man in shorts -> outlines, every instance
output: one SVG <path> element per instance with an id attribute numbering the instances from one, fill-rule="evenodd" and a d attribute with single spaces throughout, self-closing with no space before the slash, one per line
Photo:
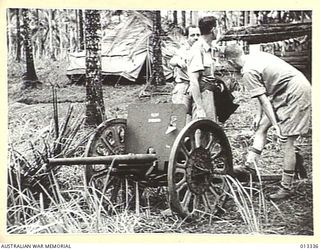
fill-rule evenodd
<path id="1" fill-rule="evenodd" d="M 174 71 L 175 85 L 174 89 L 172 93 L 172 102 L 178 104 L 185 104 L 189 109 L 190 101 L 190 97 L 187 92 L 189 87 L 189 79 L 187 71 L 187 66 L 188 56 L 191 46 L 197 41 L 200 36 L 200 31 L 198 27 L 194 25 L 190 25 L 192 26 L 187 27 L 185 36 L 186 35 L 187 39 L 182 43 L 179 49 L 170 61 L 170 65 L 174 67 Z"/>
<path id="2" fill-rule="evenodd" d="M 279 190 L 274 194 L 269 197 L 274 200 L 289 198 L 293 193 L 293 184 L 296 161 L 295 148 L 294 143 L 298 136 L 308 132 L 310 124 L 311 96 L 311 85 L 303 74 L 295 68 L 281 59 L 271 54 L 263 52 L 258 52 L 254 54 L 245 55 L 241 47 L 237 44 L 229 45 L 225 48 L 225 57 L 231 65 L 242 72 L 243 77 L 242 81 L 251 98 L 258 98 L 259 106 L 258 111 L 253 124 L 256 129 L 253 145 L 250 150 L 247 157 L 246 164 L 239 167 L 233 171 L 243 172 L 244 171 L 254 173 L 255 169 L 254 166 L 266 143 L 268 129 L 273 126 L 278 137 L 284 144 L 283 172 Z"/>
<path id="3" fill-rule="evenodd" d="M 223 81 L 219 80 L 215 75 L 215 70 L 217 62 L 217 55 L 214 53 L 219 49 L 211 45 L 217 40 L 218 33 L 217 20 L 214 16 L 207 16 L 199 19 L 199 28 L 201 33 L 201 37 L 194 44 L 191 48 L 189 53 L 187 66 L 190 83 L 189 91 L 192 96 L 192 115 L 193 119 L 202 118 L 207 118 L 216 121 L 225 122 L 233 112 L 237 109 L 238 105 L 233 104 L 233 97 Z"/>

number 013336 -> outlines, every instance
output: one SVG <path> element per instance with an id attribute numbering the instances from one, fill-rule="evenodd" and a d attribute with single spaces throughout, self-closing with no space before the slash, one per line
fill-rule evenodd
<path id="1" fill-rule="evenodd" d="M 309 244 L 300 244 L 300 248 L 303 249 L 318 249 L 319 247 L 319 245 L 317 244 L 313 244 L 307 243 Z"/>

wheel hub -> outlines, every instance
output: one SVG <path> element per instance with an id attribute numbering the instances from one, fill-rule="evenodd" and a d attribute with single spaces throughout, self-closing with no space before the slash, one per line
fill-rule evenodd
<path id="1" fill-rule="evenodd" d="M 186 168 L 186 173 L 187 181 L 189 188 L 192 192 L 197 194 L 201 194 L 207 191 L 209 187 L 210 181 L 209 182 L 210 176 L 210 172 L 212 169 L 212 165 L 210 157 L 209 151 L 201 147 L 194 149 L 191 153 L 187 161 Z"/>

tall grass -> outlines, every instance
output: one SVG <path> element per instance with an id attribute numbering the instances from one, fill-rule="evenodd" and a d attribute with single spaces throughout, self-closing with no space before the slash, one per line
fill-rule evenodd
<path id="1" fill-rule="evenodd" d="M 136 211 L 129 210 L 127 205 L 120 213 L 117 204 L 112 203 L 104 193 L 105 187 L 101 189 L 86 185 L 83 166 L 64 166 L 52 168 L 46 165 L 47 158 L 56 156 L 65 157 L 81 156 L 89 137 L 93 131 L 82 126 L 81 114 L 75 115 L 71 107 L 59 127 L 59 135 L 55 135 L 52 123 L 43 129 L 28 131 L 34 135 L 34 140 L 24 143 L 25 147 L 24 154 L 19 153 L 11 143 L 9 150 L 9 159 L 7 197 L 7 232 L 13 234 L 63 233 L 132 233 L 136 231 L 142 231 L 146 228 L 157 231 L 173 231 L 174 224 L 169 224 L 164 227 L 162 223 L 156 223 L 150 228 L 148 220 L 152 218 L 148 196 L 147 201 L 148 206 L 143 209 L 138 198 L 135 202 Z M 138 192 L 138 185 L 134 191 Z M 109 183 L 106 179 L 105 184 Z"/>
<path id="2" fill-rule="evenodd" d="M 255 168 L 257 173 L 258 183 L 255 183 L 255 188 L 253 182 L 252 175 L 251 175 L 247 186 L 244 186 L 239 180 L 232 177 L 228 175 L 226 177 L 227 183 L 230 189 L 229 195 L 234 201 L 240 215 L 243 221 L 247 227 L 248 233 L 262 233 L 264 225 L 268 222 L 268 217 L 266 201 L 263 189 L 260 173 L 255 163 Z M 258 199 L 258 201 L 255 200 Z"/>
<path id="3" fill-rule="evenodd" d="M 9 149 L 8 184 L 7 199 L 7 205 L 8 209 L 7 216 L 9 224 L 27 224 L 27 221 L 34 217 L 38 210 L 37 202 L 41 201 L 45 208 L 50 202 L 49 198 L 54 195 L 52 187 L 52 178 L 59 168 L 49 168 L 46 163 L 48 158 L 52 157 L 58 154 L 66 155 L 74 153 L 77 151 L 83 151 L 81 148 L 81 143 L 76 143 L 77 139 L 76 135 L 80 128 L 82 121 L 80 118 L 82 114 L 77 114 L 74 119 L 69 119 L 73 114 L 71 106 L 69 111 L 61 126 L 61 133 L 57 135 L 53 133 L 52 124 L 40 130 L 27 130 L 34 135 L 34 140 L 26 142 L 23 134 L 20 139 L 21 141 L 20 149 L 23 148 L 24 156 L 16 150 L 14 144 L 10 142 Z M 31 123 L 27 119 L 26 124 Z M 72 124 L 71 120 L 74 120 Z M 19 137 L 14 138 L 19 139 Z"/>
<path id="4" fill-rule="evenodd" d="M 153 214 L 149 207 L 153 206 L 153 212 L 156 204 L 150 204 L 150 198 L 152 203 L 159 203 L 162 211 L 167 208 L 167 201 L 159 200 L 159 194 L 148 190 L 144 192 L 146 203 L 145 208 L 137 198 L 135 204 L 136 211 L 129 210 L 127 206 L 119 212 L 117 205 L 112 203 L 104 193 L 104 188 L 100 189 L 91 186 L 87 186 L 83 176 L 83 167 L 77 166 L 50 169 L 45 163 L 47 158 L 54 156 L 66 157 L 81 156 L 88 139 L 92 132 L 83 128 L 81 114 L 74 115 L 74 109 L 70 107 L 59 127 L 60 132 L 58 136 L 54 133 L 54 126 L 53 122 L 46 126 L 40 127 L 44 122 L 27 119 L 18 121 L 22 126 L 23 130 L 15 130 L 15 144 L 10 144 L 9 156 L 10 160 L 8 175 L 7 231 L 14 234 L 21 233 L 112 233 L 155 232 L 173 232 L 198 231 L 198 224 L 206 225 L 206 229 L 213 227 L 218 223 L 230 225 L 228 221 L 211 216 L 209 221 L 196 221 L 190 224 L 174 215 L 166 216 L 157 211 L 157 214 Z M 242 220 L 246 226 L 248 231 L 252 233 L 261 233 L 265 224 L 268 222 L 267 209 L 261 182 L 257 185 L 249 181 L 249 186 L 244 186 L 237 180 L 227 176 L 230 191 L 230 195 L 234 200 Z M 139 187 L 135 186 L 136 198 Z M 24 153 L 23 155 L 16 150 L 16 146 L 20 146 L 18 151 Z M 47 121 L 49 117 L 41 117 Z M 27 141 L 31 137 L 34 141 Z"/>
<path id="5" fill-rule="evenodd" d="M 71 189 L 67 190 L 62 190 L 54 174 L 51 175 L 53 182 L 51 186 L 52 194 L 49 194 L 46 188 L 42 186 L 42 192 L 37 198 L 28 190 L 16 193 L 16 198 L 17 202 L 13 203 L 8 208 L 8 213 L 12 212 L 16 215 L 19 215 L 19 219 L 15 218 L 10 221 L 7 226 L 7 232 L 11 234 L 24 234 L 69 233 L 124 233 L 147 232 L 176 232 L 181 226 L 181 222 L 175 217 L 168 223 L 163 223 L 159 216 L 154 216 L 147 210 L 143 213 L 137 214 L 134 210 L 124 209 L 120 213 L 115 205 L 104 195 L 103 191 L 92 186 L 83 185 L 75 186 Z M 44 197 L 46 194 L 50 199 L 50 206 L 45 206 Z M 9 184 L 8 190 L 10 191 L 15 188 Z M 112 208 L 112 213 L 105 208 Z M 104 206 L 105 202 L 110 205 Z M 23 202 L 18 201 L 23 200 Z"/>
<path id="6" fill-rule="evenodd" d="M 117 213 L 111 217 L 101 204 L 101 194 L 99 190 L 87 190 L 82 186 L 77 187 L 73 190 L 60 190 L 56 182 L 54 186 L 56 196 L 50 196 L 51 204 L 46 209 L 44 206 L 43 195 L 40 195 L 38 200 L 28 194 L 29 205 L 25 203 L 22 206 L 17 204 L 9 208 L 14 211 L 23 215 L 24 219 L 23 223 L 15 223 L 7 226 L 8 233 L 25 233 L 29 234 L 44 233 L 129 233 L 133 233 L 135 227 L 139 221 L 137 216 L 127 210 L 121 213 Z M 45 194 L 47 189 L 43 188 Z M 107 197 L 102 198 L 107 200 Z"/>

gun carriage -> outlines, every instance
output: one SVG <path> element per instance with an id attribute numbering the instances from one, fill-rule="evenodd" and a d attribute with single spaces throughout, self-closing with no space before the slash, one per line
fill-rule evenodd
<path id="1" fill-rule="evenodd" d="M 222 207 L 227 195 L 228 186 L 226 182 L 226 175 L 232 175 L 232 154 L 229 142 L 222 128 L 216 123 L 208 119 L 199 119 L 186 124 L 186 109 L 183 104 L 134 104 L 129 106 L 127 119 L 115 119 L 107 120 L 100 125 L 89 141 L 86 148 L 85 157 L 71 158 L 50 158 L 47 163 L 52 166 L 61 165 L 85 165 L 85 174 L 87 184 L 99 189 L 115 206 L 125 205 L 132 197 L 129 189 L 124 187 L 135 183 L 139 183 L 139 188 L 150 187 L 167 186 L 170 206 L 171 210 L 184 217 L 217 212 Z"/>

